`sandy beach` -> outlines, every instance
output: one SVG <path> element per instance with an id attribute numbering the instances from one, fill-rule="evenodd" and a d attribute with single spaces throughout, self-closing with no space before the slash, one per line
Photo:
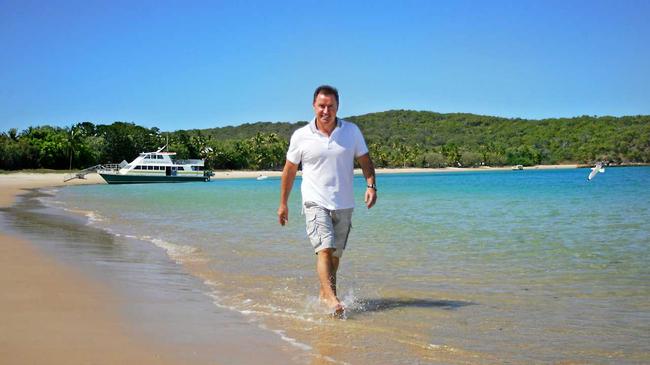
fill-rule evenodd
<path id="1" fill-rule="evenodd" d="M 162 350 L 127 335 L 122 327 L 124 323 L 111 308 L 117 298 L 93 282 L 83 279 L 83 275 L 46 257 L 23 240 L 2 234 L 0 238 L 0 285 L 3 290 L 0 306 L 0 363 L 7 364 L 172 364 L 179 362 L 173 360 L 172 352 L 167 349 Z"/>
<path id="2" fill-rule="evenodd" d="M 25 240 L 2 233 L 0 237 L 0 285 L 2 292 L 0 303 L 0 364 L 134 364 L 138 363 L 159 364 L 171 364 L 178 363 L 169 349 L 155 348 L 146 342 L 129 337 L 123 329 L 124 322 L 111 307 L 119 299 L 91 280 L 85 280 L 82 274 L 49 258 Z M 41 174 L 15 173 L 0 176 L 0 206 L 8 207 L 24 189 L 29 189 L 61 185 L 64 174 L 55 173 Z M 100 177 L 96 175 L 84 180 L 77 180 L 70 184 L 93 184 L 99 182 Z"/>
<path id="3" fill-rule="evenodd" d="M 272 364 L 287 364 L 291 352 L 282 348 L 282 341 L 270 334 L 260 333 L 258 329 L 223 311 L 208 310 L 206 317 L 193 315 L 188 317 L 185 311 L 197 312 L 198 305 L 212 307 L 212 302 L 201 294 L 188 302 L 174 297 L 161 297 L 159 293 L 150 298 L 116 292 L 106 283 L 112 280 L 112 284 L 121 279 L 108 278 L 98 281 L 97 275 L 69 264 L 43 250 L 43 242 L 35 243 L 3 229 L 0 235 L 0 321 L 0 364 L 217 364 L 221 363 L 256 364 L 259 355 Z M 63 183 L 65 173 L 18 173 L 0 174 L 0 208 L 7 209 L 17 202 L 17 195 L 32 194 L 34 189 L 86 184 L 105 184 L 99 175 L 91 174 L 84 180 L 78 179 Z M 175 339 L 164 335 L 152 336 L 150 332 L 163 331 L 182 327 Z M 123 311 L 131 306 L 133 300 L 144 308 L 134 316 Z M 251 352 L 248 345 L 256 346 L 256 351 Z M 157 328 L 157 323 L 162 323 L 164 328 Z M 198 300 L 204 304 L 194 304 Z"/>

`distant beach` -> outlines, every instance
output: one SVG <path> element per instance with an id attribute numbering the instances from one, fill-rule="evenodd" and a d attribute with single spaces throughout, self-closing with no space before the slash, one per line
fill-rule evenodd
<path id="1" fill-rule="evenodd" d="M 376 168 L 376 174 L 400 174 L 423 173 L 456 172 L 489 171 L 509 171 L 513 169 L 513 166 L 497 167 L 487 167 L 468 168 L 456 167 L 436 168 Z M 222 178 L 255 178 L 261 176 L 277 177 L 282 175 L 282 171 L 256 171 L 234 170 L 217 170 L 213 178 L 217 179 Z M 564 164 L 562 165 L 540 165 L 524 167 L 524 170 L 573 169 L 578 168 L 578 164 Z M 355 169 L 355 175 L 361 175 L 362 173 L 360 169 Z"/>

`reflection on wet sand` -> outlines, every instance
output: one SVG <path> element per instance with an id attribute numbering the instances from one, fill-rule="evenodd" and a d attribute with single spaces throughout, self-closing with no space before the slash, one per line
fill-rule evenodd
<path id="1" fill-rule="evenodd" d="M 51 196 L 39 190 L 32 190 L 20 198 L 14 206 L 6 208 L 0 208 L 0 211 L 8 213 L 3 215 L 7 224 L 23 234 L 34 235 L 47 240 L 58 240 L 72 248 L 82 245 L 100 250 L 105 254 L 120 248 L 114 244 L 114 236 L 103 230 L 85 224 L 85 218 L 68 215 L 58 214 L 42 204 L 38 198 Z"/>

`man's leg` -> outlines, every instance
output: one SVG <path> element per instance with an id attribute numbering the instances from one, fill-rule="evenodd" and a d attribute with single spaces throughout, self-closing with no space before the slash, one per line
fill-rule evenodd
<path id="1" fill-rule="evenodd" d="M 332 260 L 332 284 L 333 290 L 335 295 L 339 295 L 337 293 L 337 273 L 339 265 L 339 262 L 340 258 L 333 255 L 331 256 Z"/>
<path id="2" fill-rule="evenodd" d="M 333 255 L 334 249 L 327 248 L 329 249 L 324 249 L 318 252 L 317 263 L 317 271 L 320 283 L 320 299 L 326 303 L 328 307 L 334 310 L 336 314 L 340 314 L 344 310 L 339 300 L 336 295 L 336 272 L 338 268 L 339 258 Z"/>

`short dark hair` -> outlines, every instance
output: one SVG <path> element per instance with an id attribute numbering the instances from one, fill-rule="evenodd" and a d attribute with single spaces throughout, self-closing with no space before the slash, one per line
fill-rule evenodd
<path id="1" fill-rule="evenodd" d="M 330 95 L 334 95 L 338 107 L 339 103 L 339 96 L 338 91 L 335 87 L 328 85 L 322 85 L 317 88 L 316 89 L 313 96 L 313 104 L 319 94 Z"/>

